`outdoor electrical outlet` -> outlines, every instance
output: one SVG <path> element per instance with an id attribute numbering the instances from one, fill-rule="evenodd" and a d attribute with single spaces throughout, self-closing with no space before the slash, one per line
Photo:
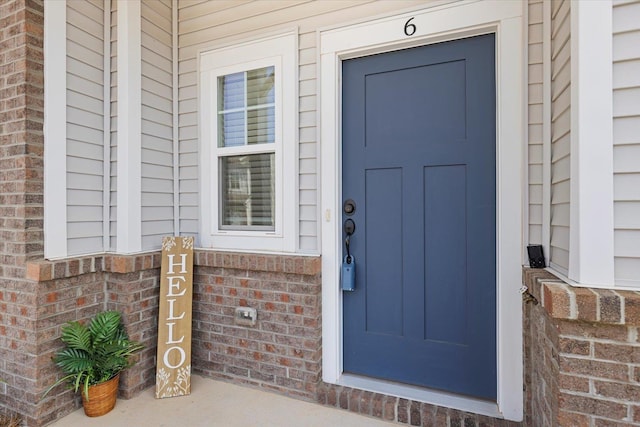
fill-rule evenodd
<path id="1" fill-rule="evenodd" d="M 257 312 L 255 308 L 245 307 L 236 307 L 235 312 L 235 324 L 239 325 L 252 326 L 256 325 L 257 317 Z"/>

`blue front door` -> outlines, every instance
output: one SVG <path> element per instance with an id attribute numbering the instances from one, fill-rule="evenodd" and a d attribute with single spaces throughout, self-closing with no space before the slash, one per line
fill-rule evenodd
<path id="1" fill-rule="evenodd" d="M 343 197 L 354 201 L 355 210 L 348 215 L 343 212 L 343 220 L 352 219 L 357 227 L 350 239 L 350 250 L 356 261 L 356 291 L 343 293 L 343 372 L 447 391 L 492 400 L 496 398 L 496 142 L 494 34 L 470 38 L 343 61 L 343 136 Z"/>

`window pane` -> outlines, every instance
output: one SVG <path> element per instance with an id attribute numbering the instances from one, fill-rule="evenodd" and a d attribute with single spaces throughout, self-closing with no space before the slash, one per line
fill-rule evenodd
<path id="1" fill-rule="evenodd" d="M 245 126 L 244 111 L 239 112 L 225 113 L 220 113 L 218 116 L 218 130 L 219 134 L 218 139 L 218 146 L 223 147 L 240 146 L 245 145 Z"/>
<path id="2" fill-rule="evenodd" d="M 218 147 L 226 147 L 270 143 L 275 142 L 275 115 L 274 66 L 218 77 Z"/>
<path id="3" fill-rule="evenodd" d="M 274 89 L 275 85 L 274 78 L 274 67 L 261 68 L 263 69 L 252 70 L 247 72 L 247 106 L 255 106 L 274 103 Z"/>
<path id="4" fill-rule="evenodd" d="M 218 77 L 218 110 L 221 111 L 238 108 L 242 108 L 245 106 L 244 85 L 244 73 L 241 72 L 220 77 Z"/>
<path id="5" fill-rule="evenodd" d="M 274 230 L 274 219 L 275 197 L 274 186 L 275 182 L 274 173 L 274 153 L 224 157 L 220 158 L 221 185 L 220 192 L 221 196 L 220 205 L 220 227 L 228 229 L 241 229 L 249 227 L 256 229 Z"/>
<path id="6" fill-rule="evenodd" d="M 275 140 L 275 107 L 268 107 L 252 110 L 247 110 L 247 143 L 250 144 L 273 143 Z"/>

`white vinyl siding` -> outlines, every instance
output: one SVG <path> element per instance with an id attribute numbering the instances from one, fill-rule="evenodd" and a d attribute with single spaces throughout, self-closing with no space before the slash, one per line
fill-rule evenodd
<path id="1" fill-rule="evenodd" d="M 614 159 L 614 260 L 616 284 L 620 285 L 640 287 L 640 110 L 640 1 L 625 2 L 614 2 L 613 11 L 613 129 Z"/>
<path id="2" fill-rule="evenodd" d="M 549 256 L 551 265 L 562 273 L 567 275 L 569 264 L 570 187 L 570 147 L 571 107 L 570 103 L 571 95 L 571 71 L 570 54 L 571 50 L 570 35 L 570 0 L 553 0 L 552 5 L 551 40 L 551 98 L 552 102 L 551 109 L 551 209 L 550 252 Z"/>
<path id="3" fill-rule="evenodd" d="M 67 174 L 67 255 L 74 255 L 99 252 L 103 251 L 103 187 L 104 125 L 103 121 L 104 81 L 103 57 L 104 51 L 104 15 L 102 1 L 88 2 L 76 2 L 68 1 L 67 6 L 67 156 L 66 164 Z"/>
<path id="4" fill-rule="evenodd" d="M 317 85 L 316 66 L 316 32 L 310 32 L 300 35 L 299 40 L 299 171 L 299 244 L 301 249 L 313 250 L 317 247 L 318 224 L 317 220 L 318 180 L 318 170 L 316 136 L 317 117 L 316 110 L 316 89 Z"/>
<path id="5" fill-rule="evenodd" d="M 420 4 L 425 5 L 422 1 L 366 2 L 350 0 L 338 1 L 278 1 L 257 1 L 179 2 L 179 110 L 180 166 L 180 228 L 182 234 L 191 235 L 198 233 L 198 127 L 196 110 L 197 106 L 197 54 L 214 46 L 248 38 L 258 38 L 263 34 L 297 26 L 299 33 L 298 45 L 299 71 L 298 101 L 299 117 L 298 151 L 299 155 L 298 197 L 299 201 L 299 237 L 298 246 L 301 252 L 319 252 L 318 231 L 318 157 L 316 111 L 317 90 L 316 61 L 316 32 L 318 28 L 398 10 Z"/>
<path id="6" fill-rule="evenodd" d="M 117 1 L 111 1 L 111 22 L 110 61 L 111 66 L 110 79 L 110 92 L 111 104 L 110 109 L 111 113 L 110 128 L 110 204 L 109 248 L 105 248 L 111 251 L 115 251 L 117 244 L 117 238 L 116 234 L 117 228 Z"/>
<path id="7" fill-rule="evenodd" d="M 142 116 L 141 154 L 142 161 L 141 170 L 142 250 L 160 248 L 162 236 L 173 235 L 173 144 L 172 129 L 173 125 L 172 110 L 172 13 L 170 0 L 143 0 L 141 4 L 142 75 L 141 79 L 142 93 L 141 118 Z"/>
<path id="8" fill-rule="evenodd" d="M 542 1 L 530 1 L 528 5 L 528 177 L 529 209 L 528 213 L 529 227 L 529 244 L 542 244 L 543 212 L 543 5 Z"/>

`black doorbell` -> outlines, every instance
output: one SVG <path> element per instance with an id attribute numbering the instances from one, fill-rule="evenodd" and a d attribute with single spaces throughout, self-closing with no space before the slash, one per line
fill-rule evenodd
<path id="1" fill-rule="evenodd" d="M 541 245 L 528 245 L 527 248 L 530 266 L 532 268 L 544 268 L 546 267 L 545 263 L 545 259 L 543 253 L 543 249 Z"/>

